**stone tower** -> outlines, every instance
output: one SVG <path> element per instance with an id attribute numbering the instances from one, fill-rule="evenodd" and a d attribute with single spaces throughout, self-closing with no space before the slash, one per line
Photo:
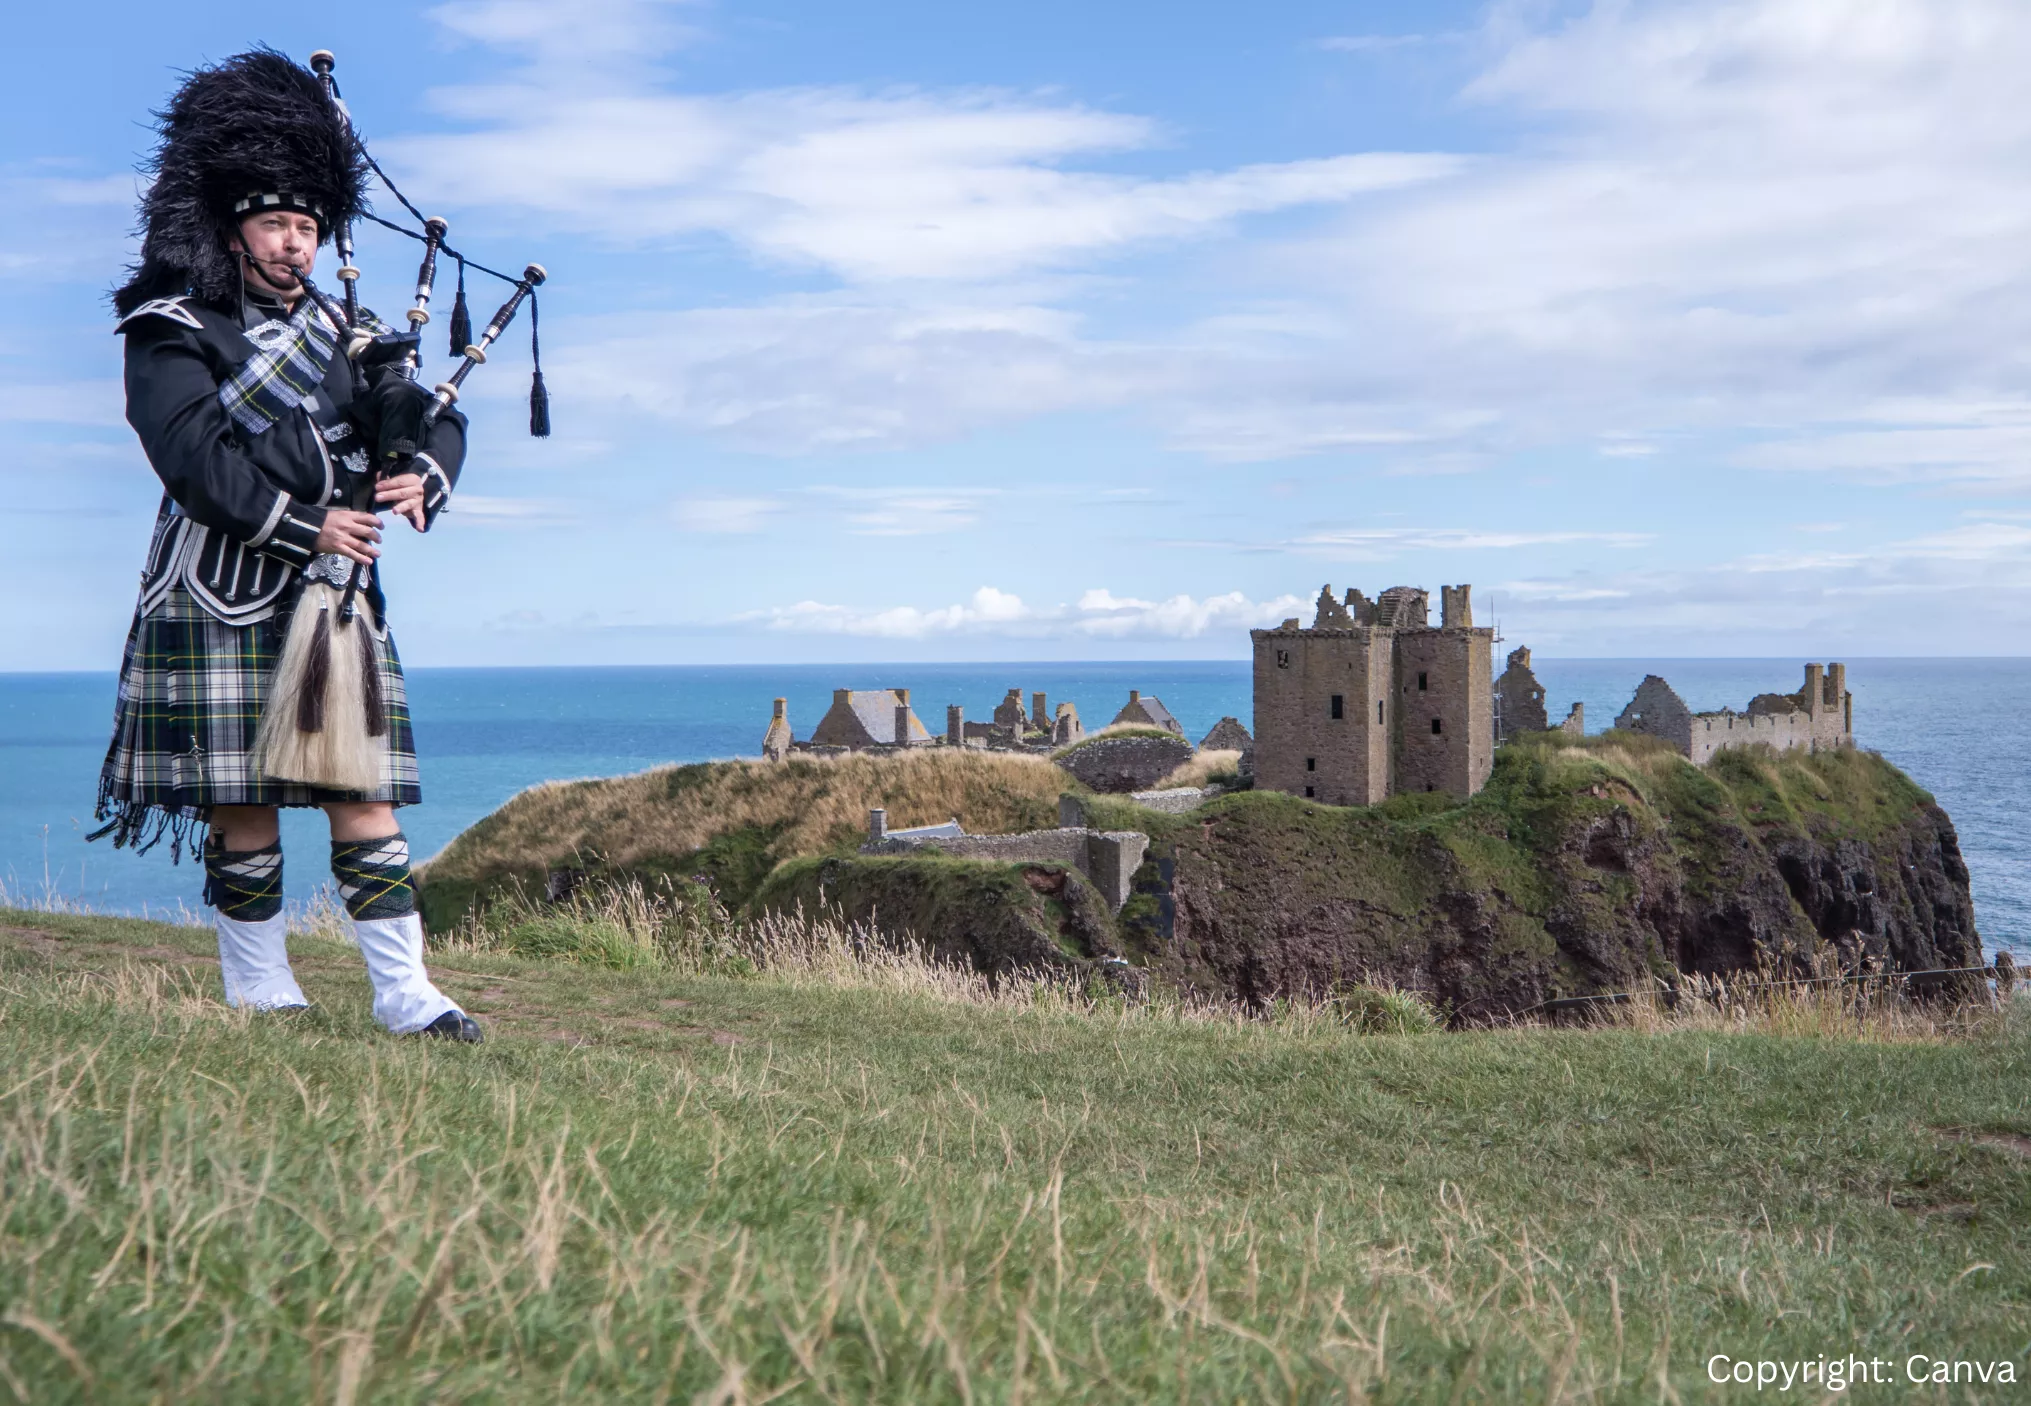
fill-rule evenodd
<path id="1" fill-rule="evenodd" d="M 1292 618 L 1273 630 L 1254 630 L 1255 785 L 1339 805 L 1366 805 L 1401 791 L 1438 791 L 1465 798 L 1481 789 L 1493 764 L 1492 629 L 1474 627 L 1469 586 L 1442 588 L 1440 625 L 1430 626 L 1428 592 L 1407 586 L 1388 589 L 1371 606 L 1357 591 L 1336 602 L 1329 587 L 1321 594 L 1317 619 L 1309 630 Z"/>

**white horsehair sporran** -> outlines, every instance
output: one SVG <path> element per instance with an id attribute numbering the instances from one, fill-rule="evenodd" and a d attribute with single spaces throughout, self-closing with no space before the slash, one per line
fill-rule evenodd
<path id="1" fill-rule="evenodd" d="M 380 655 L 371 605 L 364 592 L 354 594 L 351 612 L 344 611 L 345 587 L 354 564 L 342 556 L 324 555 L 312 562 L 273 676 L 256 738 L 255 759 L 261 773 L 274 779 L 351 792 L 372 792 L 382 787 L 387 769 L 389 727 L 382 684 Z"/>

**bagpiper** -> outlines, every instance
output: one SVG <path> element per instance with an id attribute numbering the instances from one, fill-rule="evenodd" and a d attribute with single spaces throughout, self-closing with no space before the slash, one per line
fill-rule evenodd
<path id="1" fill-rule="evenodd" d="M 329 818 L 332 871 L 368 970 L 376 1019 L 390 1030 L 477 1043 L 481 1029 L 429 979 L 411 880 L 411 853 L 394 811 L 421 798 L 401 664 L 386 619 L 378 559 L 383 511 L 426 531 L 455 488 L 465 453 L 465 421 L 453 410 L 424 423 L 430 394 L 407 375 L 416 334 L 394 334 L 362 310 L 350 326 L 311 281 L 319 249 L 364 209 L 368 166 L 343 112 L 319 75 L 266 48 L 193 72 L 160 115 L 153 184 L 141 204 L 141 259 L 112 298 L 125 344 L 126 415 L 164 488 L 120 672 L 113 735 L 100 779 L 97 832 L 142 852 L 167 838 L 173 855 L 201 844 L 207 904 L 214 907 L 226 1003 L 270 1010 L 305 1007 L 286 949 L 278 807 L 320 807 Z M 285 640 L 295 653 L 299 604 L 314 599 L 321 615 L 332 597 L 316 584 L 352 585 L 359 598 L 356 653 L 335 648 L 315 669 L 350 670 L 374 717 L 339 785 L 319 784 L 263 763 Z"/>

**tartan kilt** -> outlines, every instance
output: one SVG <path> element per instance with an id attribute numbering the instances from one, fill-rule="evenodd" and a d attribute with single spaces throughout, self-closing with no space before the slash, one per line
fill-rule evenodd
<path id="1" fill-rule="evenodd" d="M 265 778 L 256 772 L 253 750 L 260 717 L 289 623 L 286 611 L 247 625 L 229 625 L 207 612 L 178 580 L 147 613 L 137 612 L 126 643 L 118 688 L 112 739 L 101 774 L 96 818 L 106 823 L 91 838 L 112 834 L 115 844 L 143 851 L 169 837 L 173 855 L 195 840 L 213 805 L 307 807 L 335 801 L 376 801 L 408 806 L 422 800 L 404 677 L 391 631 L 376 640 L 389 728 L 383 783 L 371 792 L 346 792 Z"/>

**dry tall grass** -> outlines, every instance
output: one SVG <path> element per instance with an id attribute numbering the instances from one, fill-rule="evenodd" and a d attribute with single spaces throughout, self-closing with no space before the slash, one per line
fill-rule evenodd
<path id="1" fill-rule="evenodd" d="M 536 904 L 518 895 L 493 905 L 437 944 L 438 950 L 511 953 L 569 960 L 616 970 L 656 968 L 684 974 L 745 976 L 802 988 L 833 988 L 922 995 L 940 1002 L 1005 1010 L 1065 1009 L 1107 1020 L 1177 1022 L 1279 1028 L 1303 1035 L 1335 1025 L 1377 1033 L 1420 1034 L 1440 1029 L 1443 1019 L 1425 997 L 1381 982 L 1355 983 L 1334 992 L 1298 993 L 1259 1006 L 1147 986 L 1133 1000 L 1117 996 L 1113 989 L 1045 972 L 992 977 L 932 958 L 907 938 L 830 913 L 771 914 L 749 920 L 732 914 L 702 889 L 670 895 L 629 882 L 589 889 L 558 905 Z M 1992 1034 L 2007 1012 L 1989 996 L 1958 1002 L 1913 1000 L 1888 979 L 1865 985 L 1801 985 L 1751 980 L 1721 981 L 1694 976 L 1683 978 L 1674 997 L 1660 990 L 1617 1004 L 1604 1002 L 1581 1017 L 1601 1026 L 1650 1032 L 1748 1033 L 1889 1043 L 1954 1040 Z M 1552 1023 L 1526 1016 L 1525 1026 Z"/>
<path id="2" fill-rule="evenodd" d="M 1204 789 L 1217 779 L 1231 781 L 1238 775 L 1241 753 L 1237 750 L 1202 750 L 1159 782 L 1154 789 L 1167 789 L 1189 787 Z"/>
<path id="3" fill-rule="evenodd" d="M 884 806 L 895 829 L 957 819 L 976 833 L 1011 832 L 1055 823 L 1057 796 L 1079 784 L 1044 758 L 1020 754 L 928 748 L 913 752 L 660 768 L 620 778 L 549 783 L 533 787 L 457 838 L 427 866 L 434 874 L 467 877 L 559 864 L 590 853 L 618 865 L 699 850 L 716 836 L 748 827 L 780 830 L 777 845 L 785 854 L 816 853 L 864 833 L 870 807 Z"/>

